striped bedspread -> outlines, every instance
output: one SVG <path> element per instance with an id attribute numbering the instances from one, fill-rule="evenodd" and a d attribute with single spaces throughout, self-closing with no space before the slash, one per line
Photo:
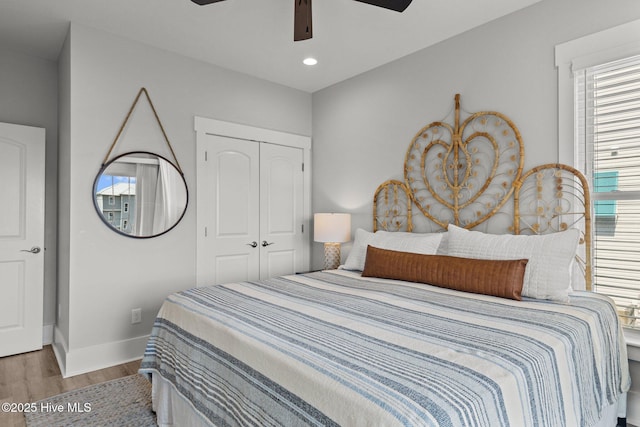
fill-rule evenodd
<path id="1" fill-rule="evenodd" d="M 602 409 L 630 387 L 626 352 L 613 305 L 605 296 L 583 292 L 573 293 L 569 304 L 530 300 L 520 302 L 389 280 L 361 278 L 359 274 L 340 270 L 191 289 L 168 297 L 159 313 L 141 365 L 141 372 L 164 376 L 212 425 L 296 426 L 300 425 L 385 426 L 591 426 L 600 418 Z"/>

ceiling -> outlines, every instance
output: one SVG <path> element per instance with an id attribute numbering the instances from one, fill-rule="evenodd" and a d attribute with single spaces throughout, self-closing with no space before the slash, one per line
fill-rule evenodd
<path id="1" fill-rule="evenodd" d="M 315 0 L 313 4 L 313 39 L 293 43 L 293 20 L 294 0 L 228 0 L 201 7 L 188 0 L 0 0 L 0 46 L 56 61 L 71 21 L 227 68 L 308 92 L 313 92 L 414 52 L 477 26 L 535 3 L 541 0 L 415 0 L 402 14 L 351 0 Z M 318 64 L 311 67 L 303 64 L 302 60 L 309 56 L 317 58 Z"/>

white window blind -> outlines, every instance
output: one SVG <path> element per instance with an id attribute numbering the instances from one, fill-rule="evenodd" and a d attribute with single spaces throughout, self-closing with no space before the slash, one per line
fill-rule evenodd
<path id="1" fill-rule="evenodd" d="M 593 249 L 594 289 L 613 298 L 617 305 L 623 324 L 628 327 L 640 328 L 640 55 L 574 71 L 574 90 L 576 150 L 576 163 L 590 182 L 593 207 L 594 240 Z"/>

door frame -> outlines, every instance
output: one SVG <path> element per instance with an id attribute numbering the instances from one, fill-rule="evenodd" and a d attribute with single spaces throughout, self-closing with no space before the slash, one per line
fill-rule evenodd
<path id="1" fill-rule="evenodd" d="M 243 140 L 253 141 L 259 143 L 268 143 L 303 149 L 303 224 L 304 229 L 303 238 L 303 252 L 302 256 L 303 272 L 310 269 L 311 231 L 311 137 L 229 122 L 204 117 L 194 116 L 194 129 L 196 133 L 196 165 L 205 160 L 199 158 L 201 154 L 200 146 L 204 142 L 206 135 L 214 135 Z M 201 259 L 206 253 L 203 246 L 205 233 L 205 214 L 198 200 L 204 196 L 204 191 L 198 184 L 204 178 L 202 168 L 197 168 L 196 181 L 196 196 L 195 200 L 197 216 L 197 242 L 196 279 L 198 285 L 206 279 L 199 270 L 198 265 L 204 265 L 205 259 Z"/>

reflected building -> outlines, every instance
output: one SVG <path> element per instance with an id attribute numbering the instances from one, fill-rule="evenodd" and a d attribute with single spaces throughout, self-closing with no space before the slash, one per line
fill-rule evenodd
<path id="1" fill-rule="evenodd" d="M 96 201 L 98 208 L 102 213 L 105 221 L 115 228 L 125 233 L 131 234 L 135 230 L 136 204 L 136 185 L 126 182 L 119 182 L 104 188 L 96 193 Z"/>

